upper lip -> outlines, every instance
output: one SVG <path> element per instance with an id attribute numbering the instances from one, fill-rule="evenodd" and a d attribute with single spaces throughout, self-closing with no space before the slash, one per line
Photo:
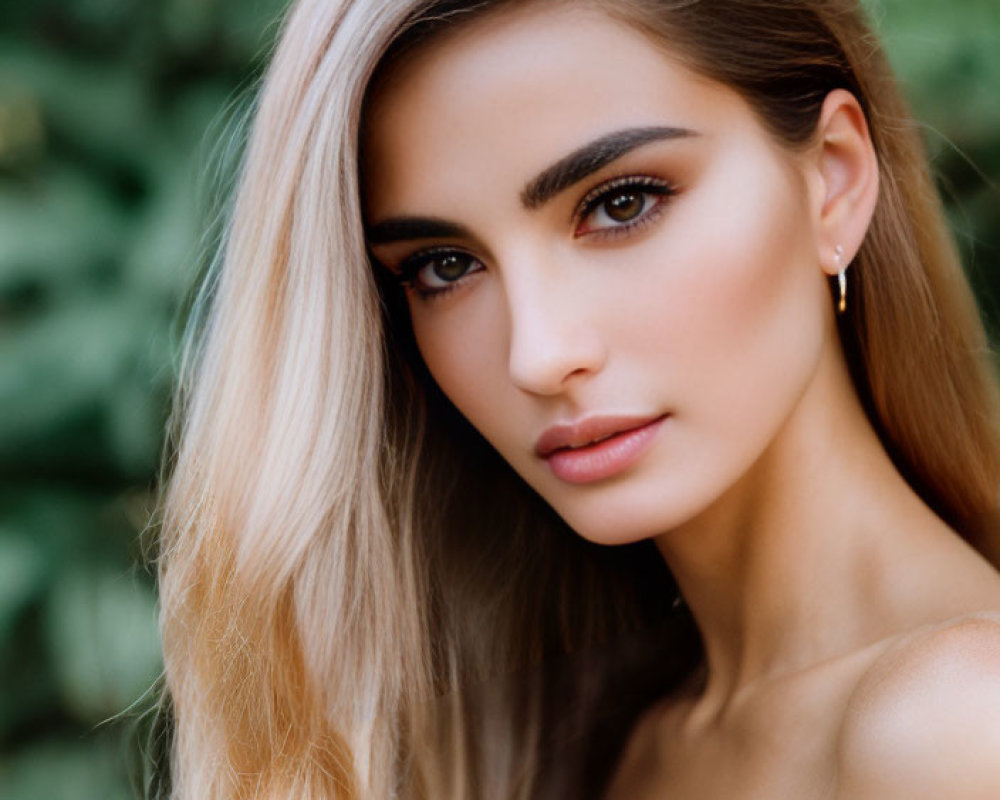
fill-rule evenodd
<path id="1" fill-rule="evenodd" d="M 561 449 L 579 447 L 597 442 L 615 435 L 643 427 L 656 421 L 666 415 L 639 416 L 623 415 L 615 416 L 593 416 L 569 423 L 561 423 L 553 425 L 542 432 L 535 444 L 535 455 L 544 458 Z"/>

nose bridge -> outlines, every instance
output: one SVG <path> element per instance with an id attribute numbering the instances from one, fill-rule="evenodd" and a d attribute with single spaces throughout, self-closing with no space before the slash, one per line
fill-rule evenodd
<path id="1" fill-rule="evenodd" d="M 563 264 L 555 253 L 535 248 L 520 248 L 516 254 L 511 254 L 504 275 L 509 317 L 509 370 L 512 381 L 523 390 L 538 394 L 555 394 L 564 389 L 568 379 L 597 371 L 603 364 L 605 357 L 604 347 L 594 324 L 593 314 L 579 274 L 575 275 L 570 265 Z"/>

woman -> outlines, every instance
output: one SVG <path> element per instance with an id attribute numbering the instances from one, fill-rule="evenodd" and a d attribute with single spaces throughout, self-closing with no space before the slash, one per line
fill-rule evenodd
<path id="1" fill-rule="evenodd" d="M 767 798 L 999 797 L 1000 601 L 995 520 L 999 476 L 995 394 L 982 327 L 943 225 L 916 134 L 856 2 L 849 0 L 607 0 L 603 2 L 300 2 L 293 8 L 263 91 L 206 324 L 179 404 L 176 455 L 165 508 L 161 576 L 167 681 L 175 716 L 172 789 L 176 798 L 594 797 Z"/>

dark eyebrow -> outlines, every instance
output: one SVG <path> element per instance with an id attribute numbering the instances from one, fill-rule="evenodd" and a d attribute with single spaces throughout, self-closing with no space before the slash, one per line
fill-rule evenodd
<path id="1" fill-rule="evenodd" d="M 687 129 L 674 127 L 642 127 L 621 130 L 601 137 L 579 148 L 544 170 L 527 184 L 520 195 L 522 205 L 529 210 L 536 209 L 567 188 L 633 150 L 650 142 L 696 136 L 695 132 Z"/>
<path id="2" fill-rule="evenodd" d="M 529 210 L 536 209 L 562 191 L 635 149 L 652 142 L 697 136 L 695 132 L 684 128 L 651 126 L 626 129 L 610 133 L 582 146 L 544 170 L 527 184 L 520 195 L 522 205 Z M 406 216 L 387 219 L 367 229 L 366 237 L 370 245 L 382 245 L 422 239 L 449 238 L 470 238 L 470 233 L 464 226 L 440 218 Z"/>
<path id="3" fill-rule="evenodd" d="M 466 228 L 456 223 L 434 218 L 412 217 L 389 218 L 369 228 L 366 233 L 369 244 L 378 245 L 412 240 L 436 238 L 466 238 L 470 235 Z"/>

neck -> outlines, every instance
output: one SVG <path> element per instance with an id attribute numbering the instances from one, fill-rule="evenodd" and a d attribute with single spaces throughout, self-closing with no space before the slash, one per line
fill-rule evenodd
<path id="1" fill-rule="evenodd" d="M 754 466 L 724 495 L 696 517 L 656 539 L 699 628 L 705 645 L 708 675 L 703 700 L 722 708 L 736 692 L 757 682 L 804 669 L 871 644 L 935 615 L 912 598 L 928 595 L 924 580 L 934 580 L 930 554 L 969 549 L 915 494 L 894 467 L 860 405 L 839 351 L 822 363 L 815 378 L 786 424 Z"/>

